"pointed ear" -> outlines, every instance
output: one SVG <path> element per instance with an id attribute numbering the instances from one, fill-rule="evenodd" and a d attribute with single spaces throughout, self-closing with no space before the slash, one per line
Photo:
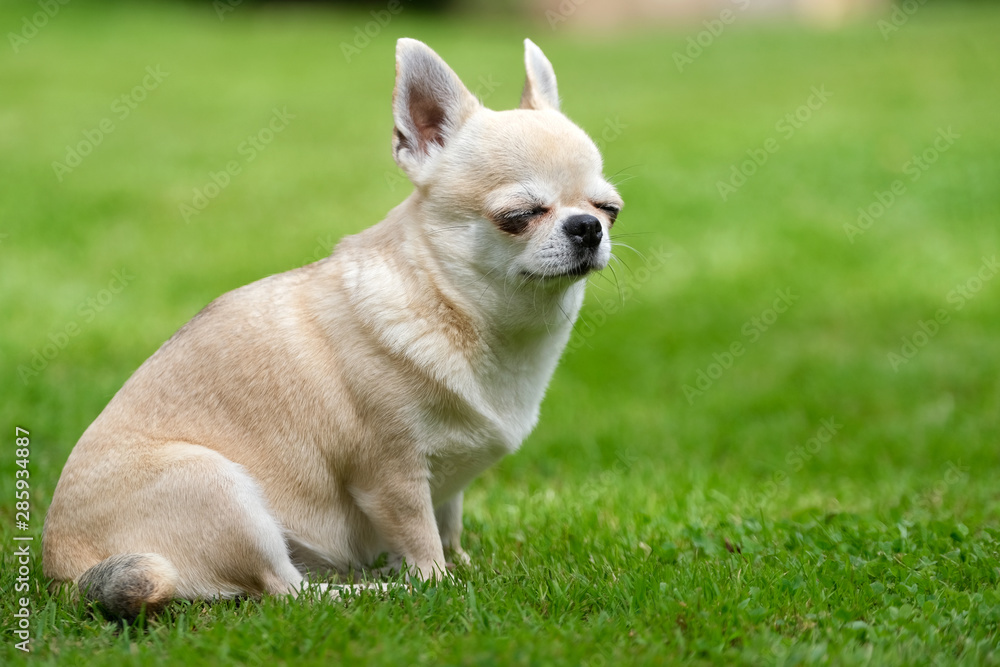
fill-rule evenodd
<path id="1" fill-rule="evenodd" d="M 527 75 L 521 99 L 521 108 L 539 110 L 547 108 L 559 110 L 559 103 L 556 79 L 553 67 L 540 48 L 529 39 L 525 39 L 525 63 Z"/>
<path id="2" fill-rule="evenodd" d="M 393 139 L 393 156 L 399 166 L 413 179 L 418 175 L 423 164 L 445 146 L 472 113 L 481 106 L 477 99 L 467 90 L 458 77 L 436 53 L 420 41 L 404 38 L 398 40 L 396 52 L 396 81 L 393 96 L 393 113 L 395 124 Z"/>

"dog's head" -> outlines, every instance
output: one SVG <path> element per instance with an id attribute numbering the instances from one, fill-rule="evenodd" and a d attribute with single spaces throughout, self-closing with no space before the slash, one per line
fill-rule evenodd
<path id="1" fill-rule="evenodd" d="M 469 263 L 477 272 L 562 285 L 606 266 L 612 253 L 609 232 L 622 205 L 621 197 L 603 176 L 601 155 L 591 139 L 560 112 L 554 68 L 537 46 L 525 39 L 527 76 L 519 109 L 499 112 L 486 109 L 436 53 L 418 40 L 400 39 L 397 46 L 397 71 L 393 102 L 394 121 L 393 152 L 396 161 L 416 187 L 416 197 L 424 214 L 425 236 L 439 256 Z"/>

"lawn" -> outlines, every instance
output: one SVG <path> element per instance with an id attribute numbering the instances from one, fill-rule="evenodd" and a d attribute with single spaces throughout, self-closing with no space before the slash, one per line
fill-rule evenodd
<path id="1" fill-rule="evenodd" d="M 691 58 L 686 50 L 702 28 L 590 33 L 550 26 L 423 15 L 406 6 L 365 43 L 357 32 L 372 16 L 306 7 L 260 9 L 235 3 L 221 20 L 211 5 L 73 3 L 62 5 L 32 37 L 11 41 L 39 5 L 6 2 L 0 16 L 8 43 L 0 51 L 0 360 L 0 422 L 6 432 L 0 466 L 1 661 L 58 664 L 557 664 L 1000 664 L 1000 122 L 1000 7 L 927 4 L 890 33 L 872 17 L 835 31 L 738 19 Z M 620 265 L 590 281 L 587 306 L 543 404 L 541 424 L 520 451 L 474 482 L 466 493 L 465 544 L 473 560 L 449 585 L 340 602 L 274 599 L 211 604 L 179 602 L 143 626 L 122 629 L 44 591 L 39 543 L 45 510 L 70 447 L 136 367 L 204 305 L 227 290 L 322 257 L 340 237 L 375 223 L 410 191 L 390 156 L 394 42 L 400 35 L 421 38 L 437 50 L 490 107 L 515 107 L 523 80 L 521 39 L 530 35 L 554 62 L 565 112 L 599 140 L 627 206 L 615 228 Z M 30 514 L 27 531 L 17 528 L 15 426 L 29 431 Z M 14 633 L 26 594 L 31 656 L 24 658 Z M 20 585 L 16 548 L 32 554 Z"/>

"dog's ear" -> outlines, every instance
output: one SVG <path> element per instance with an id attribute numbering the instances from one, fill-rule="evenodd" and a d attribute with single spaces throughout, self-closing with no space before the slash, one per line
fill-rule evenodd
<path id="1" fill-rule="evenodd" d="M 539 110 L 548 108 L 559 110 L 559 102 L 556 78 L 553 67 L 540 48 L 529 39 L 525 39 L 525 52 L 526 80 L 521 99 L 521 108 Z"/>
<path id="2" fill-rule="evenodd" d="M 480 105 L 479 101 L 471 94 L 451 68 L 432 50 L 422 42 L 402 37 L 396 44 L 396 80 L 393 96 L 393 112 L 395 124 L 393 136 L 393 155 L 396 162 L 412 180 L 416 179 L 424 163 L 439 151 Z"/>

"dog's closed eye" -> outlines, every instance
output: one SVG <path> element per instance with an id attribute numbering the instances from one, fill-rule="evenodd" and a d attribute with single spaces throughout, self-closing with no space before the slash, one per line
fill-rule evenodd
<path id="1" fill-rule="evenodd" d="M 498 228 L 505 232 L 514 235 L 522 234 L 527 228 L 531 221 L 547 213 L 548 209 L 539 205 L 528 208 L 515 209 L 498 214 L 494 218 Z"/>
<path id="2" fill-rule="evenodd" d="M 610 224 L 614 224 L 615 221 L 621 209 L 618 205 L 609 203 L 594 203 L 594 206 L 604 212 L 608 215 Z"/>

